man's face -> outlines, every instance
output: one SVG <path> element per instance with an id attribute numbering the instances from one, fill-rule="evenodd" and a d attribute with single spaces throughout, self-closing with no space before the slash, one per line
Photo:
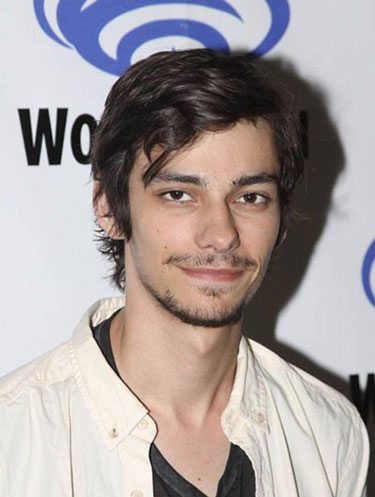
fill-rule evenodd
<path id="1" fill-rule="evenodd" d="M 270 131 L 266 124 L 260 120 L 256 126 L 248 123 L 239 123 L 221 132 L 207 132 L 192 146 L 174 156 L 146 187 L 141 179 L 149 164 L 144 154 L 139 155 L 129 179 L 129 200 L 132 228 L 132 237 L 125 245 L 126 292 L 129 299 L 137 293 L 137 298 L 149 300 L 154 304 L 158 303 L 167 311 L 182 321 L 196 326 L 217 327 L 239 321 L 244 307 L 253 295 L 263 279 L 278 232 L 280 219 L 278 192 L 278 162 Z"/>

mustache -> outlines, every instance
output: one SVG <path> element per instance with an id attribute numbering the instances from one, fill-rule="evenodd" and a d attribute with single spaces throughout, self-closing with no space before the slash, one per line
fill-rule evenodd
<path id="1" fill-rule="evenodd" d="M 245 269 L 255 265 L 255 262 L 252 258 L 240 256 L 233 254 L 232 255 L 224 254 L 219 255 L 213 254 L 209 254 L 205 255 L 194 256 L 186 255 L 171 255 L 163 261 L 163 265 L 167 265 L 171 264 L 176 265 L 184 265 L 184 267 L 189 267 L 194 268 L 198 267 L 227 268 L 243 268 Z"/>

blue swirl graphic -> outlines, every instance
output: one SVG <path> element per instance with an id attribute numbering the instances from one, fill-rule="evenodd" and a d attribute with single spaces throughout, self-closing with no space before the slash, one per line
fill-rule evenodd
<path id="1" fill-rule="evenodd" d="M 365 255 L 364 261 L 362 267 L 362 280 L 364 289 L 368 299 L 373 306 L 375 306 L 375 290 L 371 286 L 371 270 L 375 263 L 375 239 L 370 245 Z"/>
<path id="2" fill-rule="evenodd" d="M 71 48 L 62 40 L 54 33 L 46 17 L 44 9 L 44 0 L 34 0 L 34 9 L 39 23 L 43 30 L 50 38 L 68 48 Z"/>
<path id="3" fill-rule="evenodd" d="M 145 7 L 182 4 L 187 5 L 201 6 L 226 13 L 243 22 L 242 16 L 225 0 L 133 0 L 121 1 L 115 0 L 98 0 L 94 3 L 84 8 L 85 0 L 59 0 L 56 15 L 58 25 L 64 39 L 57 35 L 53 30 L 45 14 L 45 0 L 34 0 L 34 7 L 37 19 L 42 29 L 51 39 L 68 48 L 74 48 L 87 62 L 106 72 L 116 75 L 122 74 L 126 68 L 130 66 L 133 53 L 140 46 L 148 41 L 167 36 L 185 36 L 200 42 L 204 46 L 227 52 L 231 51 L 229 45 L 222 34 L 215 28 L 202 21 L 196 21 L 185 19 L 169 19 L 146 22 L 127 33 L 122 37 L 118 44 L 116 58 L 111 57 L 103 51 L 99 43 L 99 37 L 102 30 L 107 24 L 120 15 Z M 263 40 L 251 53 L 257 56 L 263 55 L 273 48 L 285 32 L 289 23 L 290 13 L 288 0 L 265 0 L 271 14 L 271 25 Z"/>
<path id="4" fill-rule="evenodd" d="M 287 0 L 265 0 L 270 10 L 271 16 L 271 22 L 269 31 L 259 45 L 251 53 L 258 56 L 262 56 L 268 52 L 277 44 L 284 34 L 289 24 L 290 18 L 290 8 Z"/>

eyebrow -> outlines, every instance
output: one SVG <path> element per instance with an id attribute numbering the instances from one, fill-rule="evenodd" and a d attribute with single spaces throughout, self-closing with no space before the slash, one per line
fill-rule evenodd
<path id="1" fill-rule="evenodd" d="M 194 175 L 187 175 L 181 174 L 165 171 L 161 171 L 153 177 L 151 181 L 152 183 L 157 182 L 170 183 L 174 182 L 179 183 L 190 184 L 207 188 L 207 184 L 205 180 L 198 176 Z"/>
<path id="2" fill-rule="evenodd" d="M 175 183 L 190 184 L 203 187 L 208 188 L 207 182 L 199 176 L 195 175 L 189 175 L 181 174 L 165 171 L 161 171 L 152 178 L 151 183 L 157 182 L 168 183 Z M 232 186 L 237 187 L 248 186 L 256 184 L 274 184 L 279 185 L 279 180 L 278 175 L 266 173 L 259 173 L 261 174 L 248 175 L 242 176 L 232 181 Z"/>
<path id="3" fill-rule="evenodd" d="M 242 176 L 232 182 L 233 185 L 237 187 L 248 186 L 256 184 L 265 184 L 269 183 L 279 185 L 279 177 L 275 174 L 263 173 L 258 174 Z"/>

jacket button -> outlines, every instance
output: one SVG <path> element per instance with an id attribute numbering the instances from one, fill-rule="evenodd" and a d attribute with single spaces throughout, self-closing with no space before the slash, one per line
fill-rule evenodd
<path id="1" fill-rule="evenodd" d="M 113 438 L 117 438 L 118 437 L 118 433 L 116 429 L 117 428 L 113 428 L 109 433 L 109 437 L 115 439 Z"/>
<path id="2" fill-rule="evenodd" d="M 265 417 L 262 413 L 258 413 L 257 418 L 258 423 L 260 424 L 264 423 L 265 419 Z"/>
<path id="3" fill-rule="evenodd" d="M 139 490 L 135 490 L 131 492 L 130 496 L 133 497 L 143 497 L 143 492 Z"/>
<path id="4" fill-rule="evenodd" d="M 147 428 L 148 426 L 148 421 L 146 419 L 142 419 L 137 425 L 137 427 L 141 430 L 143 430 Z"/>

